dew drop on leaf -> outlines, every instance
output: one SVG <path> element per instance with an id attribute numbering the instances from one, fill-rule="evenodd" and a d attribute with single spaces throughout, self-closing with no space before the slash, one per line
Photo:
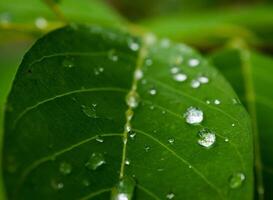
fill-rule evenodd
<path id="1" fill-rule="evenodd" d="M 130 161 L 127 157 L 125 160 L 125 164 L 128 165 L 130 165 Z"/>
<path id="2" fill-rule="evenodd" d="M 82 181 L 82 185 L 86 187 L 90 186 L 90 184 L 89 180 L 85 179 Z"/>
<path id="3" fill-rule="evenodd" d="M 171 192 L 167 194 L 166 197 L 168 200 L 173 199 L 174 199 L 175 195 L 175 194 Z"/>
<path id="4" fill-rule="evenodd" d="M 63 183 L 54 179 L 54 180 L 51 181 L 51 185 L 54 190 L 59 190 L 63 189 L 64 185 Z"/>
<path id="5" fill-rule="evenodd" d="M 132 51 L 136 51 L 139 50 L 140 46 L 137 42 L 132 40 L 131 38 L 128 42 L 129 47 Z"/>
<path id="6" fill-rule="evenodd" d="M 201 84 L 200 83 L 199 81 L 194 79 L 194 80 L 191 81 L 191 87 L 194 88 L 199 88 Z"/>
<path id="7" fill-rule="evenodd" d="M 138 106 L 139 102 L 139 96 L 135 91 L 131 91 L 131 93 L 130 91 L 126 97 L 126 101 L 128 106 L 132 108 L 136 108 Z"/>
<path id="8" fill-rule="evenodd" d="M 145 145 L 144 149 L 145 149 L 146 152 L 150 151 L 150 146 Z"/>
<path id="9" fill-rule="evenodd" d="M 104 141 L 104 139 L 100 136 L 99 135 L 95 137 L 97 138 L 95 140 L 100 143 L 103 143 Z"/>
<path id="10" fill-rule="evenodd" d="M 153 62 L 151 58 L 147 58 L 145 61 L 145 65 L 147 66 L 151 66 L 153 63 Z"/>
<path id="11" fill-rule="evenodd" d="M 216 137 L 215 133 L 210 130 L 206 128 L 201 130 L 198 133 L 198 144 L 204 147 L 208 148 L 212 147 L 212 146 L 215 142 L 216 141 Z"/>
<path id="12" fill-rule="evenodd" d="M 116 50 L 110 50 L 108 53 L 108 57 L 111 61 L 116 62 L 117 62 L 119 58 L 118 57 L 118 56 L 115 51 Z"/>
<path id="13" fill-rule="evenodd" d="M 174 138 L 169 138 L 168 141 L 170 144 L 174 144 L 175 140 Z"/>
<path id="14" fill-rule="evenodd" d="M 200 63 L 200 61 L 198 60 L 199 59 L 193 58 L 188 61 L 188 65 L 191 67 L 197 67 Z"/>
<path id="15" fill-rule="evenodd" d="M 214 103 L 215 105 L 219 105 L 221 103 L 220 100 L 216 99 L 215 98 Z"/>
<path id="16" fill-rule="evenodd" d="M 62 162 L 59 167 L 59 170 L 63 175 L 67 175 L 71 173 L 72 172 L 72 168 L 71 164 L 70 164 L 66 162 Z"/>
<path id="17" fill-rule="evenodd" d="M 169 39 L 167 38 L 165 38 L 160 41 L 160 46 L 163 48 L 169 48 L 171 43 Z"/>
<path id="18" fill-rule="evenodd" d="M 187 80 L 187 75 L 182 73 L 178 73 L 173 75 L 173 79 L 178 82 L 185 82 L 183 81 Z"/>
<path id="19" fill-rule="evenodd" d="M 141 69 L 137 69 L 134 74 L 136 80 L 140 80 L 143 76 L 143 71 Z"/>
<path id="20" fill-rule="evenodd" d="M 35 22 L 35 26 L 39 29 L 43 29 L 47 28 L 48 24 L 47 20 L 46 19 L 42 17 L 37 17 L 39 18 L 36 18 Z"/>
<path id="21" fill-rule="evenodd" d="M 126 177 L 122 177 L 124 178 L 121 178 L 114 188 L 112 190 L 111 196 L 111 200 L 132 200 L 133 198 L 134 191 L 136 183 L 135 182 L 132 178 Z"/>
<path id="22" fill-rule="evenodd" d="M 197 108 L 193 107 L 189 107 L 185 113 L 184 114 L 184 118 L 185 118 L 187 123 L 190 124 L 198 124 L 202 122 L 203 120 L 203 111 Z"/>
<path id="23" fill-rule="evenodd" d="M 106 163 L 105 159 L 103 155 L 104 154 L 98 153 L 92 153 L 92 154 L 87 162 L 86 161 L 85 167 L 91 170 L 95 170 Z"/>
<path id="24" fill-rule="evenodd" d="M 92 118 L 97 118 L 96 111 L 95 107 L 97 106 L 92 105 L 92 107 L 87 106 L 83 105 L 80 107 L 82 107 L 82 111 L 87 117 Z"/>
<path id="25" fill-rule="evenodd" d="M 157 94 L 157 90 L 155 88 L 151 88 L 149 91 L 149 94 L 153 96 Z"/>
<path id="26" fill-rule="evenodd" d="M 94 74 L 97 75 L 101 74 L 104 70 L 104 68 L 100 67 L 94 69 Z"/>
<path id="27" fill-rule="evenodd" d="M 229 180 L 229 184 L 230 188 L 235 189 L 241 187 L 241 186 L 243 183 L 245 179 L 245 175 L 244 174 L 239 172 L 240 173 L 236 173 L 232 174 Z"/>
<path id="28" fill-rule="evenodd" d="M 129 132 L 129 136 L 131 139 L 135 139 L 136 133 L 137 132 L 131 131 Z"/>
<path id="29" fill-rule="evenodd" d="M 177 67 L 175 66 L 171 68 L 170 72 L 173 74 L 175 74 L 179 72 L 181 70 Z"/>
<path id="30" fill-rule="evenodd" d="M 63 67 L 70 68 L 74 67 L 74 62 L 71 60 L 73 59 L 65 58 L 62 63 Z"/>
<path id="31" fill-rule="evenodd" d="M 199 78 L 198 76 L 198 81 L 203 84 L 205 84 L 209 82 L 209 78 L 204 76 L 200 76 Z"/>

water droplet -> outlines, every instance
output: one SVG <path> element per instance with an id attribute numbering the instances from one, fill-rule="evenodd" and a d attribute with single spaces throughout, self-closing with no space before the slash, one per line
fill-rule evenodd
<path id="1" fill-rule="evenodd" d="M 170 44 L 170 40 L 167 38 L 165 38 L 161 40 L 160 44 L 162 48 L 169 48 L 171 43 Z"/>
<path id="2" fill-rule="evenodd" d="M 171 192 L 167 194 L 166 197 L 168 199 L 173 199 L 175 196 L 175 194 Z"/>
<path id="3" fill-rule="evenodd" d="M 59 190 L 63 189 L 64 185 L 62 182 L 54 180 L 52 180 L 51 183 L 52 188 L 55 190 Z"/>
<path id="4" fill-rule="evenodd" d="M 179 72 L 180 70 L 180 68 L 179 68 L 175 66 L 171 68 L 170 72 L 173 74 L 175 74 Z"/>
<path id="5" fill-rule="evenodd" d="M 90 184 L 89 180 L 85 179 L 82 181 L 83 186 L 87 187 L 91 185 Z"/>
<path id="6" fill-rule="evenodd" d="M 130 165 L 130 161 L 127 157 L 125 160 L 125 164 L 128 165 Z"/>
<path id="7" fill-rule="evenodd" d="M 148 58 L 145 60 L 145 65 L 147 66 L 151 66 L 153 63 L 152 59 Z"/>
<path id="8" fill-rule="evenodd" d="M 229 139 L 227 138 L 224 139 L 225 142 L 229 142 Z"/>
<path id="9" fill-rule="evenodd" d="M 45 29 L 48 25 L 48 23 L 46 19 L 42 17 L 37 17 L 39 18 L 36 18 L 35 22 L 35 26 L 39 29 Z"/>
<path id="10" fill-rule="evenodd" d="M 104 139 L 99 135 L 97 135 L 95 140 L 98 142 L 103 143 L 104 141 Z"/>
<path id="11" fill-rule="evenodd" d="M 229 180 L 229 184 L 230 188 L 235 189 L 241 187 L 241 186 L 243 183 L 245 179 L 245 175 L 242 173 L 235 173 L 232 175 L 231 176 Z"/>
<path id="12" fill-rule="evenodd" d="M 190 164 L 188 167 L 190 168 L 188 169 L 192 169 L 192 166 Z"/>
<path id="13" fill-rule="evenodd" d="M 141 84 L 144 85 L 148 82 L 146 81 L 148 80 L 144 79 L 142 81 L 141 79 Z"/>
<path id="14" fill-rule="evenodd" d="M 215 105 L 219 105 L 221 103 L 220 100 L 216 99 L 215 98 L 214 103 Z"/>
<path id="15" fill-rule="evenodd" d="M 145 145 L 144 148 L 146 152 L 150 151 L 150 146 Z"/>
<path id="16" fill-rule="evenodd" d="M 136 91 L 131 91 L 131 93 L 130 91 L 126 97 L 126 101 L 128 106 L 132 108 L 136 108 L 138 106 L 139 102 L 139 97 L 138 93 L 134 92 Z"/>
<path id="17" fill-rule="evenodd" d="M 144 38 L 145 44 L 147 44 L 149 46 L 153 45 L 153 43 L 154 45 L 157 40 L 156 36 L 152 33 L 148 33 L 146 34 L 145 34 Z"/>
<path id="18" fill-rule="evenodd" d="M 215 143 L 216 139 L 215 133 L 208 129 L 203 129 L 198 132 L 198 144 L 204 147 L 208 148 L 213 147 L 211 146 Z"/>
<path id="19" fill-rule="evenodd" d="M 139 69 L 137 69 L 134 74 L 136 80 L 140 80 L 143 76 L 143 71 Z"/>
<path id="20" fill-rule="evenodd" d="M 83 105 L 80 107 L 82 107 L 82 111 L 87 117 L 92 118 L 97 118 L 96 111 L 95 107 L 97 106 L 92 105 L 92 107 L 87 106 Z"/>
<path id="21" fill-rule="evenodd" d="M 199 81 L 197 80 L 192 80 L 191 85 L 192 88 L 197 88 L 201 85 Z"/>
<path id="22" fill-rule="evenodd" d="M 198 81 L 203 84 L 205 84 L 209 82 L 209 78 L 204 76 L 200 76 L 199 78 L 198 76 Z"/>
<path id="23" fill-rule="evenodd" d="M 165 170 L 162 168 L 157 169 L 158 172 L 161 172 Z"/>
<path id="24" fill-rule="evenodd" d="M 152 105 L 150 106 L 150 110 L 154 110 L 155 107 Z"/>
<path id="25" fill-rule="evenodd" d="M 71 173 L 72 171 L 72 167 L 69 163 L 65 162 L 62 162 L 59 167 L 59 171 L 64 175 L 67 175 Z"/>
<path id="26" fill-rule="evenodd" d="M 210 100 L 206 100 L 206 104 L 210 104 L 211 103 Z"/>
<path id="27" fill-rule="evenodd" d="M 185 119 L 186 117 L 186 122 L 189 124 L 198 124 L 202 122 L 203 120 L 203 111 L 200 110 L 200 109 L 193 107 L 189 107 L 184 115 Z"/>
<path id="28" fill-rule="evenodd" d="M 232 102 L 234 105 L 239 104 L 240 104 L 240 100 L 236 98 L 234 98 L 233 97 Z"/>
<path id="29" fill-rule="evenodd" d="M 189 60 L 188 63 L 190 67 L 195 67 L 199 65 L 200 63 L 200 61 L 198 59 L 194 58 L 193 58 Z"/>
<path id="30" fill-rule="evenodd" d="M 187 75 L 185 74 L 180 73 L 173 75 L 173 79 L 176 81 L 181 82 L 185 82 L 183 81 L 187 80 Z"/>
<path id="31" fill-rule="evenodd" d="M 157 94 L 157 90 L 155 88 L 151 88 L 149 91 L 149 94 L 153 96 Z"/>
<path id="32" fill-rule="evenodd" d="M 132 131 L 129 132 L 129 137 L 132 139 L 134 139 L 136 135 L 136 132 Z"/>
<path id="33" fill-rule="evenodd" d="M 65 59 L 64 59 L 62 63 L 63 67 L 70 68 L 74 67 L 74 63 L 72 59 L 68 58 L 67 58 Z"/>
<path id="34" fill-rule="evenodd" d="M 128 42 L 129 47 L 132 51 L 136 51 L 139 50 L 140 46 L 137 42 L 132 40 L 131 38 Z"/>
<path id="35" fill-rule="evenodd" d="M 104 70 L 104 68 L 100 67 L 94 69 L 94 74 L 97 75 L 101 74 Z"/>
<path id="36" fill-rule="evenodd" d="M 89 159 L 85 165 L 85 167 L 86 167 L 91 170 L 95 170 L 106 163 L 106 162 L 104 158 L 103 154 L 99 153 L 92 153 L 91 157 Z"/>
<path id="37" fill-rule="evenodd" d="M 110 50 L 108 54 L 108 58 L 114 62 L 117 62 L 119 58 L 118 57 L 118 56 L 115 51 L 116 50 Z"/>
<path id="38" fill-rule="evenodd" d="M 135 187 L 136 183 L 135 182 L 132 178 L 126 177 L 125 177 L 121 179 L 120 180 L 117 184 L 112 190 L 111 196 L 111 200 L 132 200 Z"/>
<path id="39" fill-rule="evenodd" d="M 235 124 L 233 123 L 230 125 L 233 127 L 235 127 Z"/>
<path id="40" fill-rule="evenodd" d="M 170 144 L 174 144 L 175 140 L 174 138 L 169 138 L 168 141 Z"/>

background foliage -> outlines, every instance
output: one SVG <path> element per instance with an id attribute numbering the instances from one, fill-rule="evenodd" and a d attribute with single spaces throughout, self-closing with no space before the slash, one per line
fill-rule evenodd
<path id="1" fill-rule="evenodd" d="M 270 0 L 233 1 L 221 0 L 154 0 L 150 1 L 112 0 L 105 1 L 95 0 L 81 0 L 76 2 L 72 0 L 46 0 L 42 1 L 30 0 L 23 1 L 19 0 L 2 0 L 0 4 L 0 120 L 2 124 L 4 103 L 17 68 L 24 54 L 34 41 L 45 33 L 69 22 L 75 22 L 97 24 L 125 29 L 138 33 L 149 31 L 153 32 L 160 37 L 167 37 L 193 46 L 207 56 L 210 60 L 225 76 L 237 92 L 250 114 L 254 126 L 256 153 L 256 167 L 263 171 L 263 182 L 265 186 L 265 199 L 273 199 L 273 193 L 271 189 L 273 184 L 273 161 L 272 157 L 273 149 L 271 143 L 273 139 L 272 132 L 273 128 L 272 121 L 273 98 L 272 88 L 273 84 L 271 76 L 273 68 L 273 6 Z M 4 194 L 3 189 L 0 193 Z"/>

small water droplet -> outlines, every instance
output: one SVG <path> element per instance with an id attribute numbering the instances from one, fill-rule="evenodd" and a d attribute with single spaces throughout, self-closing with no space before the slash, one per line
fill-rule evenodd
<path id="1" fill-rule="evenodd" d="M 235 124 L 233 123 L 230 125 L 233 127 L 235 127 Z"/>
<path id="2" fill-rule="evenodd" d="M 198 81 L 203 84 L 205 84 L 209 82 L 209 78 L 204 76 L 200 76 L 199 78 L 198 76 Z"/>
<path id="3" fill-rule="evenodd" d="M 136 132 L 132 131 L 129 132 L 129 137 L 132 139 L 134 139 L 136 135 Z"/>
<path id="4" fill-rule="evenodd" d="M 161 172 L 165 170 L 162 168 L 157 169 L 158 172 Z"/>
<path id="5" fill-rule="evenodd" d="M 127 157 L 125 160 L 125 164 L 128 165 L 130 165 L 130 161 Z"/>
<path id="6" fill-rule="evenodd" d="M 155 43 L 157 40 L 156 36 L 152 33 L 146 33 L 144 37 L 145 44 L 149 45 L 147 46 L 151 46 L 151 45 L 155 44 Z"/>
<path id="7" fill-rule="evenodd" d="M 219 105 L 221 103 L 220 100 L 216 99 L 215 98 L 214 103 L 215 105 Z"/>
<path id="8" fill-rule="evenodd" d="M 83 105 L 80 107 L 82 107 L 82 111 L 87 117 L 92 118 L 97 118 L 96 111 L 95 107 L 97 106 L 92 105 L 92 107 L 87 106 Z"/>
<path id="9" fill-rule="evenodd" d="M 171 192 L 167 194 L 166 197 L 168 199 L 173 199 L 175 196 L 175 194 Z"/>
<path id="10" fill-rule="evenodd" d="M 153 96 L 157 94 L 157 90 L 155 88 L 151 88 L 149 91 L 149 94 Z"/>
<path id="11" fill-rule="evenodd" d="M 163 115 L 167 113 L 166 112 L 164 109 L 162 112 Z"/>
<path id="12" fill-rule="evenodd" d="M 104 70 L 104 68 L 103 67 L 99 67 L 94 69 L 94 74 L 97 75 L 101 74 Z"/>
<path id="13" fill-rule="evenodd" d="M 153 63 L 153 62 L 151 58 L 147 58 L 145 61 L 145 65 L 147 66 L 151 66 Z"/>
<path id="14" fill-rule="evenodd" d="M 184 118 L 186 118 L 186 122 L 189 124 L 198 124 L 202 122 L 203 120 L 203 111 L 197 108 L 193 107 L 189 107 L 185 113 L 184 114 Z"/>
<path id="15" fill-rule="evenodd" d="M 136 51 L 139 50 L 140 46 L 138 42 L 137 44 L 137 42 L 132 40 L 131 38 L 128 42 L 129 47 L 132 51 Z"/>
<path id="16" fill-rule="evenodd" d="M 110 50 L 108 54 L 108 58 L 114 62 L 117 62 L 119 58 L 118 57 L 118 56 L 115 51 L 116 50 Z"/>
<path id="17" fill-rule="evenodd" d="M 191 87 L 194 88 L 199 88 L 201 84 L 200 83 L 199 81 L 194 79 L 194 80 L 191 81 Z"/>
<path id="18" fill-rule="evenodd" d="M 74 63 L 72 58 L 65 58 L 62 63 L 63 67 L 70 68 L 74 67 Z"/>
<path id="19" fill-rule="evenodd" d="M 64 175 L 67 175 L 71 173 L 72 171 L 72 167 L 69 163 L 65 162 L 62 162 L 59 167 L 59 171 Z"/>
<path id="20" fill-rule="evenodd" d="M 229 142 L 229 139 L 227 138 L 224 139 L 225 142 Z"/>
<path id="21" fill-rule="evenodd" d="M 173 77 L 174 80 L 180 82 L 185 82 L 183 81 L 187 80 L 187 75 L 182 73 L 176 73 L 178 74 L 174 74 Z"/>
<path id="22" fill-rule="evenodd" d="M 140 80 L 143 76 L 143 71 L 139 69 L 136 70 L 134 75 L 136 80 Z"/>
<path id="23" fill-rule="evenodd" d="M 95 140 L 98 142 L 103 143 L 104 141 L 104 139 L 99 135 L 97 135 Z"/>
<path id="24" fill-rule="evenodd" d="M 136 91 L 131 91 L 131 93 L 130 91 L 126 97 L 126 101 L 128 106 L 132 108 L 136 108 L 138 106 L 139 102 L 139 97 L 138 93 L 134 92 Z"/>
<path id="25" fill-rule="evenodd" d="M 132 200 L 135 187 L 136 183 L 135 182 L 132 178 L 126 177 L 122 177 L 124 178 L 120 179 L 116 186 L 112 189 L 111 198 L 111 200 Z"/>
<path id="26" fill-rule="evenodd" d="M 216 141 L 216 137 L 215 133 L 210 130 L 206 128 L 201 130 L 198 133 L 198 144 L 204 147 L 208 148 L 212 147 L 212 146 L 215 142 Z"/>
<path id="27" fill-rule="evenodd" d="M 101 166 L 105 164 L 106 164 L 106 162 L 104 158 L 103 154 L 99 153 L 92 153 L 92 154 L 88 161 L 86 162 L 85 167 L 89 169 L 90 170 L 95 170 Z"/>
<path id="28" fill-rule="evenodd" d="M 240 104 L 240 100 L 236 98 L 234 98 L 233 97 L 232 102 L 234 105 L 239 104 Z"/>
<path id="29" fill-rule="evenodd" d="M 206 100 L 206 104 L 210 104 L 211 103 L 210 100 Z"/>
<path id="30" fill-rule="evenodd" d="M 54 180 L 51 181 L 51 185 L 54 190 L 59 190 L 63 189 L 64 185 L 63 183 L 54 179 Z"/>
<path id="31" fill-rule="evenodd" d="M 146 152 L 150 151 L 150 146 L 145 145 L 144 148 Z"/>
<path id="32" fill-rule="evenodd" d="M 200 60 L 196 59 L 197 58 L 193 58 L 189 60 L 188 63 L 190 67 L 196 67 L 200 64 Z"/>
<path id="33" fill-rule="evenodd" d="M 90 186 L 90 181 L 86 179 L 85 178 L 82 182 L 83 186 L 87 187 Z"/>
<path id="34" fill-rule="evenodd" d="M 241 187 L 241 186 L 243 183 L 245 179 L 245 175 L 244 174 L 239 172 L 240 173 L 236 173 L 232 174 L 229 180 L 229 184 L 230 188 L 235 189 Z"/>
<path id="35" fill-rule="evenodd" d="M 167 38 L 165 38 L 160 41 L 160 46 L 163 48 L 169 48 L 171 43 L 169 39 Z"/>
<path id="36" fill-rule="evenodd" d="M 36 18 L 35 22 L 35 26 L 39 29 L 45 29 L 48 25 L 48 23 L 46 19 L 42 17 L 37 17 L 39 18 Z"/>
<path id="37" fill-rule="evenodd" d="M 168 141 L 170 144 L 174 144 L 175 140 L 174 138 L 169 138 Z"/>
<path id="38" fill-rule="evenodd" d="M 180 68 L 179 68 L 175 66 L 171 68 L 170 72 L 173 74 L 175 74 L 179 72 L 180 70 Z"/>
<path id="39" fill-rule="evenodd" d="M 150 110 L 154 110 L 155 107 L 152 105 L 150 106 Z"/>
<path id="40" fill-rule="evenodd" d="M 192 169 L 192 166 L 190 164 L 188 167 L 190 168 L 188 169 Z"/>

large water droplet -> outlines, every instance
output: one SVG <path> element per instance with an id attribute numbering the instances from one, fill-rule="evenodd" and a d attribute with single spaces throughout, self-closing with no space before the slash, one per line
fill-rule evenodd
<path id="1" fill-rule="evenodd" d="M 72 168 L 71 164 L 70 164 L 66 162 L 62 162 L 59 167 L 59 170 L 63 175 L 67 175 L 71 173 L 72 172 Z"/>
<path id="2" fill-rule="evenodd" d="M 136 108 L 138 106 L 139 102 L 139 97 L 138 93 L 134 92 L 136 91 L 131 91 L 131 93 L 130 91 L 126 97 L 126 101 L 128 106 L 132 108 Z"/>
<path id="3" fill-rule="evenodd" d="M 193 58 L 189 60 L 188 63 L 190 67 L 196 67 L 200 64 L 200 60 L 196 59 L 197 58 Z"/>
<path id="4" fill-rule="evenodd" d="M 241 186 L 243 183 L 245 179 L 245 175 L 244 174 L 239 172 L 240 173 L 236 173 L 232 174 L 229 180 L 229 184 L 230 188 L 235 189 L 241 187 Z"/>
<path id="5" fill-rule="evenodd" d="M 106 163 L 105 159 L 104 158 L 103 154 L 99 153 L 92 153 L 91 157 L 89 159 L 85 165 L 88 169 L 93 170 L 95 170 Z"/>
<path id="6" fill-rule="evenodd" d="M 189 124 L 198 124 L 202 122 L 203 120 L 203 111 L 197 108 L 193 107 L 189 107 L 185 113 L 184 114 L 184 118 L 186 118 L 186 122 Z"/>
<path id="7" fill-rule="evenodd" d="M 39 29 L 45 29 L 48 25 L 48 23 L 46 19 L 42 17 L 37 17 L 39 18 L 36 18 L 35 22 L 35 26 Z"/>
<path id="8" fill-rule="evenodd" d="M 96 107 L 95 109 L 96 105 L 94 105 L 96 104 L 92 105 L 92 107 L 87 106 L 83 105 L 81 106 L 82 108 L 83 113 L 88 117 L 93 118 L 97 118 L 96 111 Z"/>
<path id="9" fill-rule="evenodd" d="M 208 148 L 212 147 L 212 146 L 215 142 L 216 141 L 216 137 L 215 133 L 208 129 L 203 129 L 198 132 L 198 144 L 204 147 Z"/>
<path id="10" fill-rule="evenodd" d="M 132 200 L 136 183 L 135 182 L 132 178 L 126 177 L 125 177 L 121 179 L 120 180 L 114 188 L 112 189 L 111 200 Z"/>
<path id="11" fill-rule="evenodd" d="M 134 74 L 136 80 L 140 80 L 143 76 L 143 74 L 142 70 L 138 69 L 137 69 Z"/>
<path id="12" fill-rule="evenodd" d="M 169 39 L 167 38 L 165 38 L 161 40 L 160 43 L 161 47 L 164 48 L 169 48 L 171 43 Z"/>
<path id="13" fill-rule="evenodd" d="M 187 75 L 182 73 L 176 73 L 178 74 L 174 74 L 173 77 L 174 80 L 180 82 L 185 82 L 183 81 L 187 80 Z"/>

